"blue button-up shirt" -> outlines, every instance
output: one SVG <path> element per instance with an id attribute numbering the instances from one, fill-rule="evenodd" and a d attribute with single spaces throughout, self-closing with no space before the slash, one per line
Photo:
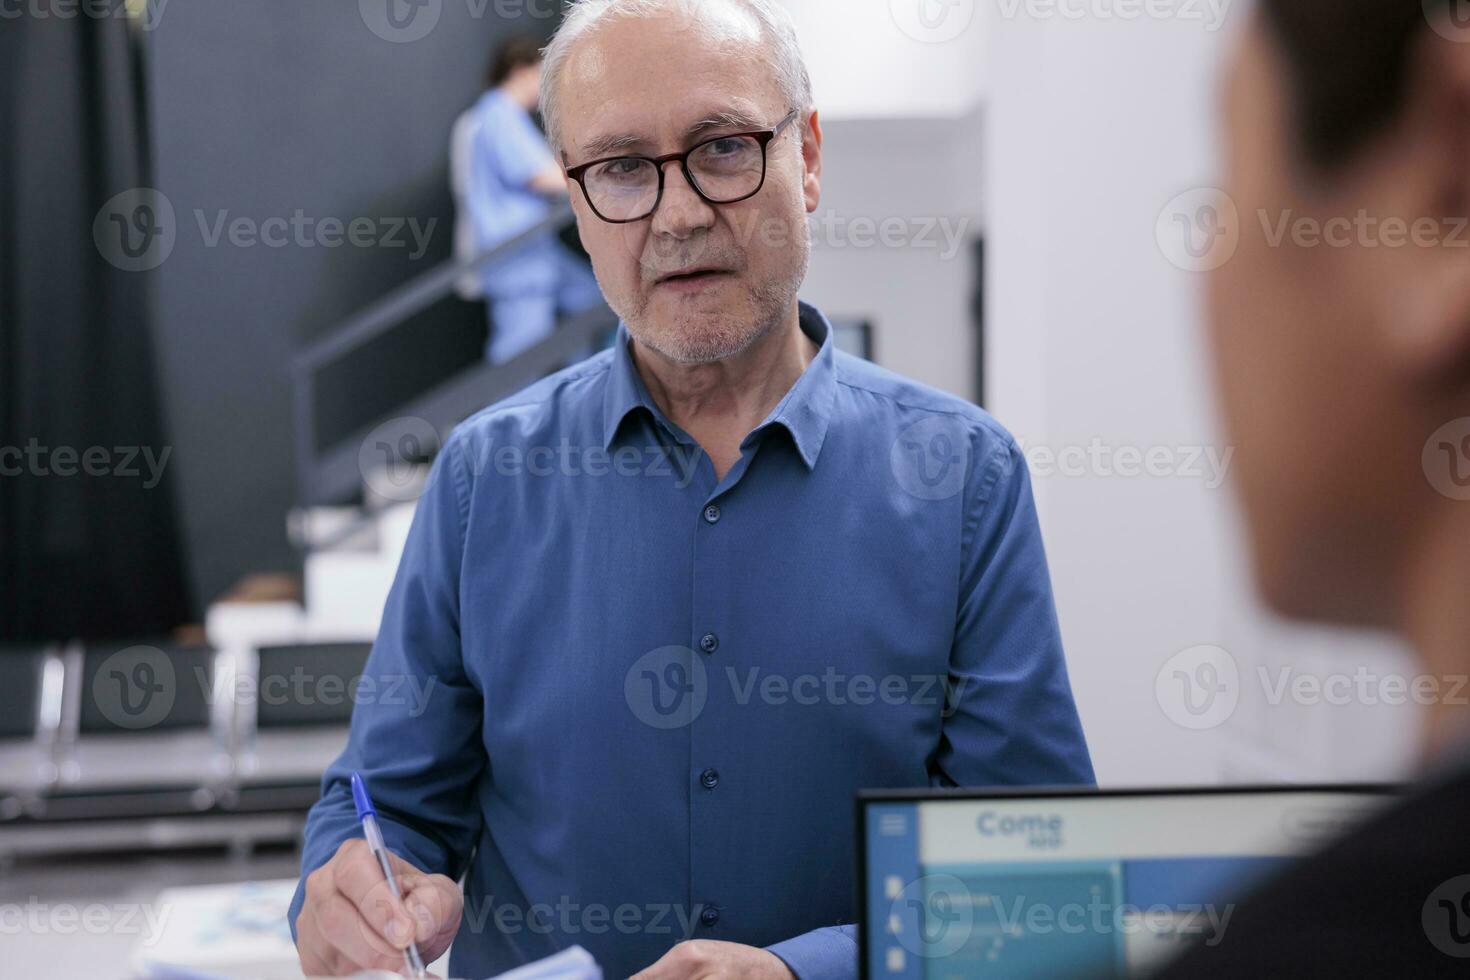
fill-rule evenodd
<path id="1" fill-rule="evenodd" d="M 360 834 L 346 780 L 351 769 L 365 773 L 391 848 L 418 867 L 464 878 L 466 912 L 451 953 L 452 975 L 479 978 L 580 943 L 616 978 L 645 967 L 686 937 L 768 946 L 803 979 L 856 975 L 853 796 L 859 788 L 1093 783 L 1093 773 L 1069 686 L 1027 469 L 1015 441 L 981 409 L 835 350 L 829 322 L 803 303 L 800 324 L 821 350 L 786 396 L 742 444 L 743 457 L 719 480 L 708 457 L 652 401 L 629 354 L 626 326 L 609 349 L 471 417 L 446 440 L 419 506 L 365 674 L 346 751 L 327 773 L 305 832 L 304 873 L 325 862 L 344 839 Z"/>

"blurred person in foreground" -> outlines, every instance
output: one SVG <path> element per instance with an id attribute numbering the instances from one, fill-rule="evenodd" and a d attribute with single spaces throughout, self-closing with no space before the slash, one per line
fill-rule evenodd
<path id="1" fill-rule="evenodd" d="M 1212 344 L 1253 550 L 1256 580 L 1270 606 L 1293 618 L 1388 629 L 1404 636 L 1440 692 L 1459 691 L 1470 670 L 1470 238 L 1470 29 L 1450 19 L 1452 0 L 1262 0 L 1229 72 L 1225 116 L 1229 144 L 1227 188 L 1240 214 L 1239 251 L 1211 276 L 1209 299 Z M 1198 947 L 1168 972 L 1168 977 L 1464 976 L 1470 961 L 1470 712 L 1462 697 L 1446 698 L 1428 713 L 1424 774 L 1410 796 L 1243 901 L 1216 948 Z M 1270 233 L 1284 217 L 1336 230 L 1337 242 Z"/>
<path id="2" fill-rule="evenodd" d="M 451 139 L 451 178 L 457 212 L 455 238 L 456 258 L 462 261 L 522 234 L 549 215 L 555 202 L 567 200 L 567 183 L 532 115 L 539 99 L 541 55 L 536 39 L 517 36 L 499 46 L 488 75 L 489 89 L 455 121 Z M 457 292 L 464 300 L 484 296 L 490 319 L 486 358 L 494 363 L 506 362 L 552 334 L 559 318 L 588 310 L 603 302 L 589 264 L 562 245 L 555 229 L 547 229 L 457 283 Z"/>
<path id="3" fill-rule="evenodd" d="M 329 770 L 305 831 L 304 876 L 290 915 L 303 967 L 317 973 L 402 964 L 401 946 L 415 933 L 430 960 L 452 942 L 451 974 L 483 978 L 577 942 L 613 977 L 851 978 L 856 972 L 852 799 L 859 788 L 1094 783 L 1093 770 L 1070 687 L 1029 475 L 1017 442 L 982 409 L 837 350 L 827 316 L 798 298 L 811 255 L 808 216 L 820 206 L 822 131 L 791 19 L 776 0 L 587 0 L 572 5 L 546 53 L 541 107 L 603 295 L 622 319 L 615 346 L 469 418 L 445 443 L 421 500 L 364 678 L 434 680 L 428 711 L 372 698 L 356 704 L 348 748 Z M 407 907 L 390 900 L 360 834 L 346 782 L 349 771 L 363 771 L 406 882 Z"/>

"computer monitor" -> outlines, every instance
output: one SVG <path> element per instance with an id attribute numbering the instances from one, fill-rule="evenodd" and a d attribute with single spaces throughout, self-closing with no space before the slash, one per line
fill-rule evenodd
<path id="1" fill-rule="evenodd" d="M 1314 850 L 1391 800 L 1392 787 L 1342 786 L 1093 791 L 1073 789 L 982 792 L 958 790 L 864 792 L 858 800 L 861 962 L 863 980 L 951 980 L 959 978 L 1145 977 L 1191 943 L 1220 941 L 1237 901 L 1253 884 L 1295 858 Z"/>

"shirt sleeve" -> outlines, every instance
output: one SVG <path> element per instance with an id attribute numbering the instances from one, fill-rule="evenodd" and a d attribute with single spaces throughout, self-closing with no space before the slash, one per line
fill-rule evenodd
<path id="1" fill-rule="evenodd" d="M 963 541 L 962 575 L 955 634 L 950 663 L 950 683 L 934 782 L 938 785 L 973 786 L 1006 785 L 1095 785 L 1095 776 L 1068 677 L 1050 579 L 1028 469 L 1018 446 L 1008 435 L 988 455 L 971 496 Z"/>
<path id="2" fill-rule="evenodd" d="M 817 929 L 765 948 L 781 959 L 799 980 L 854 980 L 858 974 L 857 926 L 848 924 Z"/>
<path id="3" fill-rule="evenodd" d="M 465 673 L 459 634 L 459 580 L 469 495 L 468 473 L 456 437 L 451 437 L 437 458 L 417 508 L 376 639 L 357 689 L 347 748 L 323 775 L 321 798 L 308 813 L 304 834 L 302 877 L 287 916 L 294 938 L 304 896 L 304 877 L 331 858 L 344 840 L 362 835 L 349 788 L 350 772 L 360 771 L 368 784 L 388 848 L 420 869 L 458 879 L 481 830 L 482 814 L 473 792 L 485 765 L 481 694 Z"/>

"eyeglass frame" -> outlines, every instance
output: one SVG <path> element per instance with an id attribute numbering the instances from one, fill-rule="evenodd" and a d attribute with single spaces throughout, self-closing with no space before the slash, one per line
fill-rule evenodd
<path id="1" fill-rule="evenodd" d="M 561 153 L 566 175 L 577 183 L 588 206 L 599 219 L 609 224 L 625 224 L 646 220 L 654 215 L 661 203 L 666 184 L 665 166 L 670 162 L 678 161 L 686 182 L 700 199 L 711 206 L 735 204 L 752 198 L 762 190 L 768 171 L 768 145 L 800 115 L 800 109 L 793 109 L 771 129 L 722 134 L 710 137 L 695 144 L 684 151 L 657 157 L 651 157 L 634 154 L 623 154 L 601 158 L 573 167 L 566 166 L 569 162 L 565 150 Z M 762 171 L 760 181 L 752 192 L 733 199 L 721 201 L 710 198 L 699 186 L 688 166 L 689 157 L 704 146 L 721 140 L 754 137 L 759 143 L 762 154 Z M 650 210 L 637 218 L 613 219 L 605 217 L 592 201 L 583 179 L 587 170 L 594 166 L 626 159 L 650 162 L 654 165 L 658 176 L 658 190 Z"/>

